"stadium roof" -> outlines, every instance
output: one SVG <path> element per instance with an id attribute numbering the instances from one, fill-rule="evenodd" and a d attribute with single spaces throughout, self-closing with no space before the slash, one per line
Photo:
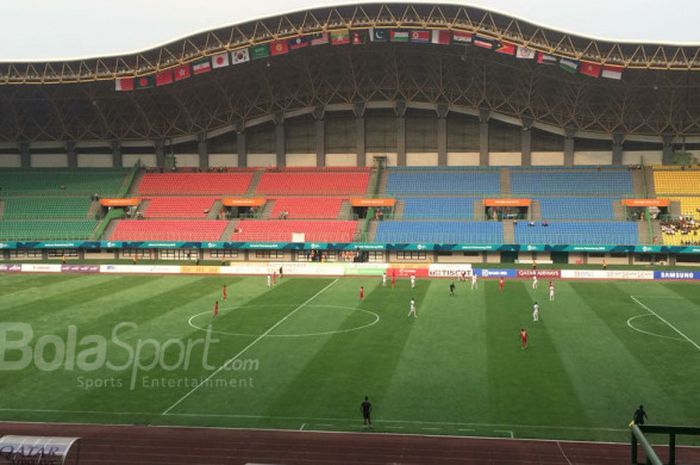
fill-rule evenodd
<path id="1" fill-rule="evenodd" d="M 264 18 L 321 7 L 362 4 L 366 2 L 335 0 L 263 0 L 241 7 L 241 3 L 222 0 L 207 0 L 207 9 L 202 9 L 201 4 L 185 0 L 172 0 L 165 2 L 82 0 L 47 2 L 29 2 L 14 0 L 0 4 L 0 16 L 6 19 L 0 29 L 0 43 L 13 46 L 0 48 L 0 62 L 59 61 L 129 54 L 149 50 L 197 33 Z M 700 3 L 692 0 L 675 0 L 665 3 L 634 0 L 592 0 L 585 2 L 578 0 L 553 1 L 549 0 L 449 0 L 439 3 L 473 6 L 516 18 L 553 30 L 597 40 L 625 43 L 658 43 L 670 45 L 700 45 L 696 19 L 700 14 Z M 411 3 L 435 3 L 427 0 L 415 0 Z"/>

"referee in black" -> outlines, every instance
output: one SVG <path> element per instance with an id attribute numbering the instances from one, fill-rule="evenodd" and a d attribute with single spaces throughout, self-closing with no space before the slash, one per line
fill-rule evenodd
<path id="1" fill-rule="evenodd" d="M 372 425 L 370 416 L 371 418 L 372 405 L 369 401 L 368 396 L 365 396 L 364 400 L 361 404 L 361 410 L 363 417 L 365 427 L 366 426 L 371 426 Z"/>

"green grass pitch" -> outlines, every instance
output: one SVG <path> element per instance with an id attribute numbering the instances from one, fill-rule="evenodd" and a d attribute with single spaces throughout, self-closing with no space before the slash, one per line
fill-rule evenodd
<path id="1" fill-rule="evenodd" d="M 496 281 L 480 281 L 478 290 L 469 290 L 469 283 L 458 283 L 455 297 L 448 296 L 448 281 L 420 279 L 412 290 L 407 279 L 398 281 L 396 289 L 381 286 L 380 278 L 283 278 L 271 290 L 262 277 L 50 275 L 0 275 L 0 318 L 3 369 L 0 379 L 0 420 L 196 425 L 225 427 L 363 431 L 359 404 L 366 394 L 374 404 L 374 431 L 402 433 L 501 436 L 625 441 L 626 427 L 636 406 L 643 402 L 653 423 L 693 425 L 700 416 L 700 293 L 696 284 L 558 281 L 556 300 L 549 303 L 544 279 L 534 291 L 528 281 L 507 280 L 505 292 L 499 292 Z M 229 300 L 221 303 L 219 316 L 213 319 L 212 308 L 226 283 Z M 521 350 L 518 332 L 522 326 L 529 331 L 529 349 Z M 541 303 L 541 322 L 531 322 L 532 302 Z M 410 297 L 417 300 L 418 318 L 407 318 Z M 214 340 L 205 350 L 203 341 L 210 323 Z M 16 348 L 22 338 L 32 336 L 25 349 Z M 359 286 L 365 286 L 366 298 L 360 303 Z M 134 363 L 140 346 L 140 368 Z"/>

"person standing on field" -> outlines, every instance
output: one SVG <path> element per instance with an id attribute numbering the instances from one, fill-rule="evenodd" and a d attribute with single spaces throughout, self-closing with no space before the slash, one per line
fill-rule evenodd
<path id="1" fill-rule="evenodd" d="M 361 404 L 360 409 L 362 413 L 363 417 L 363 421 L 365 426 L 372 426 L 371 417 L 372 405 L 367 396 L 365 396 L 364 400 Z"/>

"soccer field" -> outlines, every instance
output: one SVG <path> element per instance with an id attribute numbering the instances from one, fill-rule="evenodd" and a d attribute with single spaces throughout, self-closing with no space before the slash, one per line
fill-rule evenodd
<path id="1" fill-rule="evenodd" d="M 698 286 L 686 283 L 576 282 L 557 281 L 556 301 L 548 301 L 545 281 L 534 291 L 528 281 L 506 281 L 505 292 L 499 292 L 496 281 L 481 281 L 478 290 L 469 290 L 469 283 L 458 283 L 455 297 L 448 296 L 448 280 L 419 280 L 414 290 L 405 279 L 394 288 L 381 286 L 380 278 L 283 278 L 270 290 L 264 277 L 48 275 L 0 275 L 0 315 L 3 374 L 0 378 L 0 420 L 197 425 L 228 427 L 363 431 L 359 404 L 366 394 L 373 403 L 374 431 L 405 433 L 604 440 L 627 441 L 627 425 L 635 408 L 643 402 L 652 423 L 693 425 L 700 416 L 700 294 Z M 220 303 L 220 315 L 213 319 L 212 308 L 226 283 L 229 301 Z M 519 328 L 529 331 L 529 348 L 520 349 Z M 418 318 L 407 318 L 410 297 L 417 300 Z M 531 322 L 532 302 L 539 301 L 541 322 Z M 364 285 L 367 297 L 360 302 L 359 287 Z"/>

